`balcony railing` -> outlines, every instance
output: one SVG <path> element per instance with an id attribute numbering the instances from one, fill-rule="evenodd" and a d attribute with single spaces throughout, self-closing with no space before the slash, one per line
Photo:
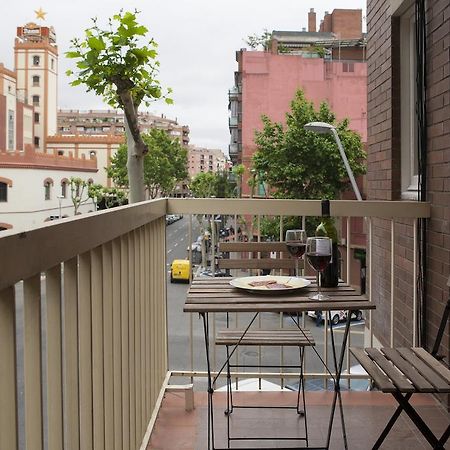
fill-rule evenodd
<path id="1" fill-rule="evenodd" d="M 3 261 L 0 282 L 0 395 L 0 449 L 18 449 L 20 443 L 28 448 L 42 449 L 46 439 L 49 450 L 73 447 L 88 449 L 136 449 L 148 439 L 147 425 L 158 406 L 169 368 L 166 299 L 166 277 L 165 214 L 190 214 L 190 230 L 198 215 L 229 215 L 237 231 L 240 216 L 255 224 L 256 236 L 260 236 L 260 221 L 263 216 L 282 218 L 288 216 L 321 216 L 321 201 L 213 199 L 161 199 L 62 220 L 23 232 L 6 231 L 0 238 L 0 252 Z M 416 231 L 417 218 L 430 216 L 429 204 L 411 202 L 331 201 L 331 213 L 350 224 L 354 217 L 366 217 L 368 264 L 368 296 L 374 293 L 371 274 L 373 247 L 373 221 L 382 219 L 387 237 L 383 250 L 389 251 L 392 281 L 395 277 L 394 250 L 397 236 L 395 224 L 399 219 Z M 190 335 L 183 369 L 174 374 L 192 377 L 206 375 L 194 363 L 196 353 L 193 318 L 189 321 Z M 411 342 L 416 343 L 417 298 L 413 298 Z M 350 257 L 352 236 L 347 231 L 347 265 L 344 277 L 351 279 Z M 366 318 L 365 341 L 373 345 L 372 318 Z M 394 297 L 391 293 L 390 339 L 393 340 Z M 285 379 L 296 374 L 273 373 L 266 376 Z M 417 266 L 417 242 L 414 236 L 413 268 Z M 326 377 L 325 373 L 306 372 L 306 376 Z M 212 239 L 216 239 L 213 226 Z"/>

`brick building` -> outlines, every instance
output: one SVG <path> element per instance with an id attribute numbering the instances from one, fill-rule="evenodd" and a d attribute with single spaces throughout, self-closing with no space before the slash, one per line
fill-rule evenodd
<path id="1" fill-rule="evenodd" d="M 450 6 L 449 0 L 422 1 L 402 0 L 369 0 L 367 8 L 368 46 L 368 161 L 367 190 L 368 198 L 374 200 L 423 200 L 431 202 L 431 218 L 426 223 L 418 244 L 422 251 L 422 267 L 416 267 L 423 270 L 424 290 L 419 289 L 418 332 L 424 346 L 433 344 L 449 290 L 446 284 L 450 273 Z M 413 243 L 415 231 L 411 224 L 396 222 L 395 228 L 399 236 L 395 243 L 394 271 L 389 264 L 390 230 L 386 223 L 379 221 L 374 226 L 375 245 L 373 259 L 374 265 L 385 268 L 373 274 L 374 296 L 377 306 L 375 328 L 382 343 L 386 345 L 385 322 L 390 321 L 390 286 L 394 285 L 394 338 L 396 347 L 411 343 L 413 300 Z M 440 349 L 449 357 L 449 335 L 447 330 Z"/>

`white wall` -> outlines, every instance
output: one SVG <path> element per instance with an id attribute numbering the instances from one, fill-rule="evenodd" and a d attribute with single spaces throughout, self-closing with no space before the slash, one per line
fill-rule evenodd
<path id="1" fill-rule="evenodd" d="M 49 215 L 59 216 L 59 199 L 56 197 L 61 194 L 61 180 L 65 178 L 70 179 L 70 177 L 79 177 L 87 181 L 89 178 L 93 178 L 94 173 L 90 172 L 67 171 L 42 169 L 2 168 L 1 175 L 6 178 L 11 179 L 13 183 L 12 187 L 8 187 L 8 202 L 0 202 L 0 223 L 7 223 L 12 225 L 14 229 L 22 231 L 34 226 L 41 225 Z M 70 190 L 68 187 L 67 192 L 67 198 L 61 200 L 61 204 L 62 208 L 61 215 L 74 216 L 74 209 L 70 197 Z M 54 183 L 51 189 L 51 196 L 50 200 L 45 200 L 44 180 L 47 178 L 52 178 Z M 94 209 L 93 203 L 89 200 L 85 205 L 81 206 L 80 212 L 85 213 Z"/>

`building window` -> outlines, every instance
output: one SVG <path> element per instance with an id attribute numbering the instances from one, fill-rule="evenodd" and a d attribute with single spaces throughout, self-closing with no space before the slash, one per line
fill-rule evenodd
<path id="1" fill-rule="evenodd" d="M 40 146 L 40 138 L 37 136 L 35 136 L 34 139 L 34 144 L 36 148 L 39 148 Z"/>
<path id="2" fill-rule="evenodd" d="M 7 202 L 7 197 L 8 191 L 7 193 L 8 186 L 6 183 L 2 182 L 0 182 L 0 202 Z"/>
<path id="3" fill-rule="evenodd" d="M 354 63 L 343 63 L 343 72 L 347 73 L 348 72 L 354 72 Z"/>
<path id="4" fill-rule="evenodd" d="M 14 150 L 14 133 L 15 135 L 14 111 L 12 110 L 8 110 L 8 150 Z"/>
<path id="5" fill-rule="evenodd" d="M 33 106 L 37 107 L 38 105 L 39 107 L 40 101 L 40 96 L 38 95 L 33 95 L 32 98 Z"/>
<path id="6" fill-rule="evenodd" d="M 57 151 L 58 156 L 63 156 L 64 155 L 64 151 L 60 150 Z"/>
<path id="7" fill-rule="evenodd" d="M 89 154 L 91 158 L 95 158 L 96 156 L 96 151 L 93 151 L 93 150 L 89 152 Z"/>
<path id="8" fill-rule="evenodd" d="M 34 55 L 33 58 L 33 65 L 35 66 L 39 66 L 40 64 L 40 56 L 36 55 Z"/>
<path id="9" fill-rule="evenodd" d="M 38 75 L 34 75 L 32 78 L 33 85 L 34 87 L 38 87 L 40 84 L 40 77 Z"/>
<path id="10" fill-rule="evenodd" d="M 417 199 L 418 191 L 418 163 L 417 146 L 418 142 L 416 112 L 416 93 L 415 82 L 416 70 L 415 13 L 414 6 L 410 6 L 400 17 L 399 25 L 400 39 L 400 128 L 401 150 L 401 182 L 402 198 L 411 200 Z"/>
<path id="11" fill-rule="evenodd" d="M 40 121 L 40 114 L 36 112 L 34 114 L 34 121 L 35 123 L 39 123 Z"/>
<path id="12" fill-rule="evenodd" d="M 62 181 L 61 186 L 61 196 L 64 198 L 66 198 L 67 192 L 67 181 Z"/>
<path id="13" fill-rule="evenodd" d="M 51 70 L 54 70 L 55 62 L 55 61 L 52 57 L 51 62 Z"/>
<path id="14" fill-rule="evenodd" d="M 44 184 L 44 190 L 45 200 L 50 200 L 51 198 L 51 183 L 50 181 L 46 181 Z"/>

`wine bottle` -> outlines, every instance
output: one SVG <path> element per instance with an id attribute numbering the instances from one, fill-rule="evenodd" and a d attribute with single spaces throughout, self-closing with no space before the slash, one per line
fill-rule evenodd
<path id="1" fill-rule="evenodd" d="M 317 236 L 322 236 L 329 237 L 332 241 L 332 260 L 323 272 L 321 276 L 321 283 L 323 287 L 334 287 L 338 286 L 340 275 L 340 253 L 338 247 L 338 237 L 337 230 L 335 226 L 334 219 L 330 216 L 329 201 L 325 199 L 322 203 L 322 222 L 317 226 L 315 234 Z"/>

